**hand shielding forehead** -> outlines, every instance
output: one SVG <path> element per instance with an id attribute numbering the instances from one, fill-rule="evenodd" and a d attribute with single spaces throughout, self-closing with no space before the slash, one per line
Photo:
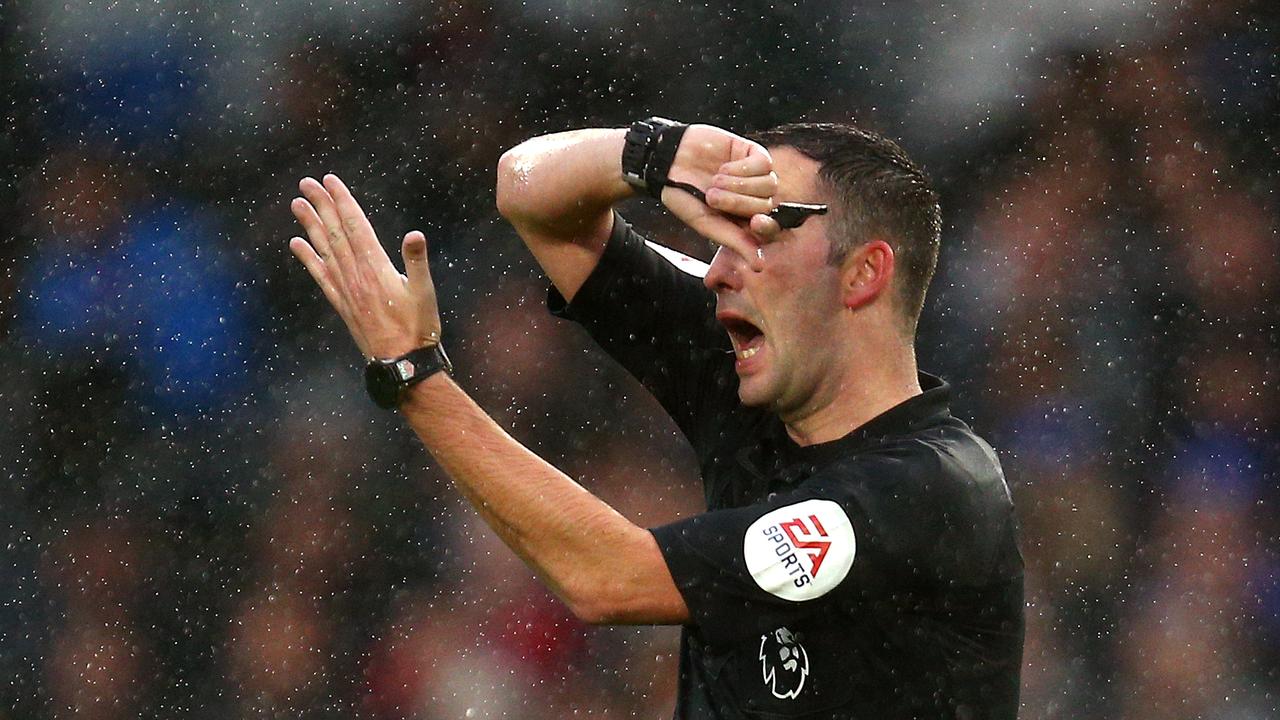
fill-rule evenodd
<path id="1" fill-rule="evenodd" d="M 793 229 L 802 225 L 807 218 L 814 215 L 822 215 L 828 213 L 828 205 L 822 204 L 783 202 L 766 214 L 778 224 L 781 229 Z M 703 191 L 692 184 L 668 180 L 666 185 L 688 192 L 706 205 L 706 197 Z"/>

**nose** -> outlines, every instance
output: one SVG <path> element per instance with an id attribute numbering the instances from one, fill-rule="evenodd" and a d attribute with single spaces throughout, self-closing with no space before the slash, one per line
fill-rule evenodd
<path id="1" fill-rule="evenodd" d="M 741 289 L 741 278 L 746 265 L 745 260 L 735 251 L 729 248 L 721 246 L 717 250 L 703 279 L 706 287 L 714 292 L 727 291 L 735 291 Z"/>

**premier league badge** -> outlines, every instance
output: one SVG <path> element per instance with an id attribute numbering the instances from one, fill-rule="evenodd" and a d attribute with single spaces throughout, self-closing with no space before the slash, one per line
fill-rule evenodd
<path id="1" fill-rule="evenodd" d="M 795 699 L 802 690 L 809 671 L 808 654 L 791 631 L 783 627 L 762 636 L 759 654 L 761 663 L 763 680 L 774 696 L 780 699 Z"/>

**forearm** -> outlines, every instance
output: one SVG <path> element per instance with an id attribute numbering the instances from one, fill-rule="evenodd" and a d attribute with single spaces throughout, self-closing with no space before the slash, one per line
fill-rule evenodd
<path id="1" fill-rule="evenodd" d="M 413 387 L 401 409 L 420 439 L 485 521 L 580 617 L 593 622 L 680 623 L 688 617 L 651 534 L 631 522 L 509 436 L 448 377 L 441 373 Z"/>
<path id="2" fill-rule="evenodd" d="M 626 129 L 583 129 L 533 138 L 505 152 L 499 163 L 496 196 L 499 211 L 520 231 L 529 230 L 541 237 L 559 238 L 570 242 L 595 230 L 608 218 L 613 205 L 633 195 L 633 189 L 622 179 L 621 158 Z"/>

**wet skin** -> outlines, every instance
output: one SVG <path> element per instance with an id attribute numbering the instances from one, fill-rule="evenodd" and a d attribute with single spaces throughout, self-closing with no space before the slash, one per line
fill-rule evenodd
<path id="1" fill-rule="evenodd" d="M 831 215 L 810 217 L 798 228 L 783 231 L 760 244 L 764 260 L 761 271 L 753 271 L 745 258 L 731 248 L 719 248 L 703 282 L 717 294 L 717 318 L 724 324 L 734 345 L 740 399 L 745 405 L 769 407 L 785 421 L 804 417 L 836 399 L 840 382 L 838 365 L 843 349 L 836 340 L 845 309 L 841 299 L 841 268 L 827 263 L 829 245 L 825 234 L 831 223 Z M 779 182 L 778 201 L 821 203 L 831 202 L 827 192 L 816 180 L 817 163 L 790 148 L 770 148 Z"/>

